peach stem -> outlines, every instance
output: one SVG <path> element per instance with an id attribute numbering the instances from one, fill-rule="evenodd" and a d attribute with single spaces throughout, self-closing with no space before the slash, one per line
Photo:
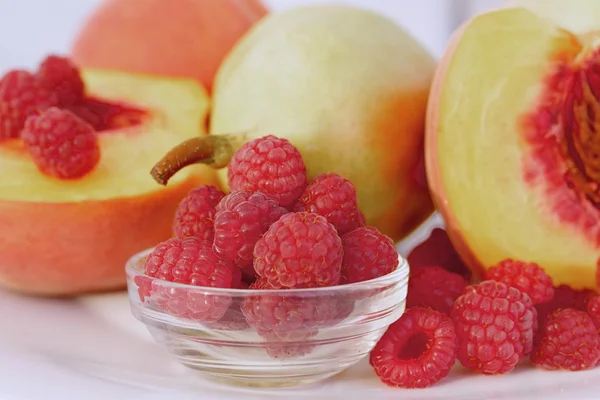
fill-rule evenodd
<path id="1" fill-rule="evenodd" d="M 195 137 L 187 140 L 174 147 L 159 161 L 154 165 L 150 172 L 155 181 L 162 185 L 166 185 L 171 177 L 175 175 L 178 171 L 189 165 L 196 164 L 204 164 L 216 169 L 226 167 L 237 149 L 242 145 L 246 138 L 245 134 L 211 135 Z"/>

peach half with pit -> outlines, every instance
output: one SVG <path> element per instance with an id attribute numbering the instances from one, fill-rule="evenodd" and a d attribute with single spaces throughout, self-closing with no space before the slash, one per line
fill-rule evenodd
<path id="1" fill-rule="evenodd" d="M 448 234 L 462 258 L 477 275 L 505 257 L 538 263 L 551 275 L 556 285 L 567 284 L 574 288 L 597 288 L 597 264 L 600 253 L 600 72 L 600 34 L 589 25 L 584 29 L 576 29 L 576 24 L 571 18 L 569 28 L 548 16 L 520 7 L 509 7 L 478 15 L 466 22 L 453 36 L 436 72 L 428 106 L 426 141 L 426 162 L 428 179 L 435 202 L 446 222 Z M 573 5 L 585 3 L 599 11 L 599 3 L 575 1 Z M 584 6 L 577 10 L 581 16 L 589 12 Z"/>
<path id="2" fill-rule="evenodd" d="M 147 174 L 156 159 L 181 140 L 200 135 L 209 107 L 208 94 L 195 80 L 166 78 L 112 71 L 83 69 L 82 76 L 87 88 L 87 110 L 104 120 L 105 129 L 98 133 L 101 155 L 99 164 L 91 173 L 80 179 L 67 181 L 46 176 L 39 172 L 25 151 L 19 138 L 0 143 L 0 286 L 34 295 L 64 296 L 121 288 L 125 286 L 124 264 L 131 255 L 170 237 L 172 219 L 179 201 L 197 184 L 213 182 L 215 172 L 199 167 L 183 172 L 169 188 L 159 188 Z"/>

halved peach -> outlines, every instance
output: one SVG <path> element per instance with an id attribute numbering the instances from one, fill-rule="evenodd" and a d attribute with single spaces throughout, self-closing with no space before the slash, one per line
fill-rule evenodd
<path id="1" fill-rule="evenodd" d="M 99 133 L 101 152 L 100 164 L 88 175 L 75 181 L 58 180 L 39 173 L 18 139 L 0 143 L 0 285 L 25 293 L 44 295 L 68 295 L 121 288 L 125 285 L 124 264 L 130 255 L 170 237 L 173 216 L 178 203 L 191 188 L 202 182 L 213 182 L 214 172 L 208 169 L 192 169 L 177 177 L 177 183 L 167 188 L 158 187 L 148 173 L 156 159 L 181 140 L 202 134 L 209 103 L 206 92 L 196 81 L 184 79 L 170 79 L 99 70 L 84 70 L 82 74 L 96 111 L 101 104 L 103 112 L 109 115 L 107 130 Z"/>
<path id="2" fill-rule="evenodd" d="M 426 142 L 426 162 L 428 178 L 435 203 L 446 221 L 448 234 L 463 259 L 476 274 L 505 258 L 512 258 L 540 263 L 554 280 L 555 284 L 567 284 L 575 288 L 596 288 L 597 261 L 600 254 L 600 139 L 596 132 L 600 129 L 600 53 L 595 49 L 600 34 L 589 31 L 594 26 L 584 22 L 585 29 L 577 29 L 576 19 L 566 18 L 564 23 L 549 16 L 562 13 L 553 8 L 560 2 L 545 2 L 548 12 L 545 16 L 524 8 L 504 8 L 479 15 L 466 22 L 453 36 L 435 77 L 428 106 Z M 586 22 L 585 13 L 600 13 L 600 3 L 575 1 L 563 7 Z"/>

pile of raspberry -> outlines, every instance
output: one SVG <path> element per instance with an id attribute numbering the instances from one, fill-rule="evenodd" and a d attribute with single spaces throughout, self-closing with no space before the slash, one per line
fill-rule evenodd
<path id="1" fill-rule="evenodd" d="M 390 386 L 404 388 L 424 388 L 436 383 L 449 375 L 457 360 L 463 367 L 476 373 L 492 375 L 509 373 L 523 364 L 526 358 L 536 367 L 547 370 L 579 371 L 596 367 L 600 360 L 600 296 L 589 290 L 575 290 L 563 285 L 555 287 L 552 280 L 538 264 L 509 259 L 504 260 L 486 269 L 481 282 L 470 282 L 470 275 L 452 248 L 445 232 L 439 229 L 434 231 L 428 240 L 413 250 L 408 259 L 412 261 L 407 300 L 407 310 L 402 317 L 390 326 L 370 354 L 370 363 L 381 381 Z"/>
<path id="2" fill-rule="evenodd" d="M 0 78 L 0 143 L 20 139 L 24 149 L 29 155 L 40 172 L 48 176 L 65 180 L 78 179 L 93 171 L 100 159 L 100 150 L 96 129 L 85 118 L 78 115 L 87 110 L 85 99 L 85 87 L 78 68 L 66 57 L 55 55 L 49 55 L 42 61 L 34 72 L 23 69 L 10 70 Z"/>
<path id="3" fill-rule="evenodd" d="M 307 298 L 285 294 L 288 289 L 329 287 L 374 279 L 392 272 L 398 267 L 399 257 L 393 241 L 374 227 L 365 225 L 365 218 L 358 206 L 355 187 L 350 181 L 335 173 L 319 174 L 309 181 L 306 166 L 298 149 L 286 139 L 269 135 L 246 142 L 234 155 L 228 166 L 228 195 L 216 186 L 205 185 L 195 188 L 181 201 L 174 217 L 172 238 L 157 245 L 145 262 L 145 277 L 138 279 L 140 297 L 179 317 L 193 319 L 211 327 L 222 329 L 236 329 L 251 328 L 273 345 L 266 350 L 274 357 L 301 354 L 311 350 L 302 346 L 301 342 L 317 333 L 320 327 L 329 326 L 347 317 L 352 311 L 352 305 L 329 296 Z M 152 278 L 191 285 L 219 288 L 257 289 L 257 294 L 239 301 L 226 296 L 201 296 L 190 290 L 163 290 L 148 280 Z M 300 343 L 292 347 L 288 343 Z"/>

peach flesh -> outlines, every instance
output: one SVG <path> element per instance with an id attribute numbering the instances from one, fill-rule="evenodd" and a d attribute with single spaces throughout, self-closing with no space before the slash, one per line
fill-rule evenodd
<path id="1" fill-rule="evenodd" d="M 596 207 L 587 199 L 590 192 L 584 186 L 570 187 L 564 178 L 582 176 L 568 151 L 568 135 L 562 134 L 565 109 L 565 86 L 571 81 L 567 76 L 585 68 L 586 60 L 592 59 L 597 35 L 588 33 L 571 34 L 552 22 L 524 9 L 502 9 L 479 15 L 464 24 L 453 36 L 437 70 L 430 95 L 427 119 L 426 152 L 427 175 L 435 204 L 445 220 L 449 237 L 466 265 L 478 276 L 487 268 L 506 257 L 537 262 L 547 270 L 557 285 L 565 284 L 577 289 L 596 288 L 596 264 L 600 253 L 595 227 L 600 219 Z M 541 125 L 552 116 L 561 123 L 536 130 L 532 126 Z M 560 86 L 550 78 L 562 69 L 565 76 Z M 577 126 L 587 127 L 587 117 L 578 117 Z M 553 176 L 555 181 L 548 180 L 545 176 Z M 489 51 L 492 42 L 495 51 Z"/>
<path id="2" fill-rule="evenodd" d="M 559 219 L 585 235 L 596 247 L 600 247 L 600 145 L 598 131 L 599 126 L 596 118 L 600 118 L 600 51 L 597 50 L 582 60 L 574 60 L 572 55 L 559 55 L 553 69 L 544 82 L 544 89 L 539 100 L 539 107 L 523 117 L 522 126 L 522 134 L 525 141 L 530 145 L 531 151 L 524 160 L 524 180 L 536 188 L 543 182 L 549 206 Z"/>

